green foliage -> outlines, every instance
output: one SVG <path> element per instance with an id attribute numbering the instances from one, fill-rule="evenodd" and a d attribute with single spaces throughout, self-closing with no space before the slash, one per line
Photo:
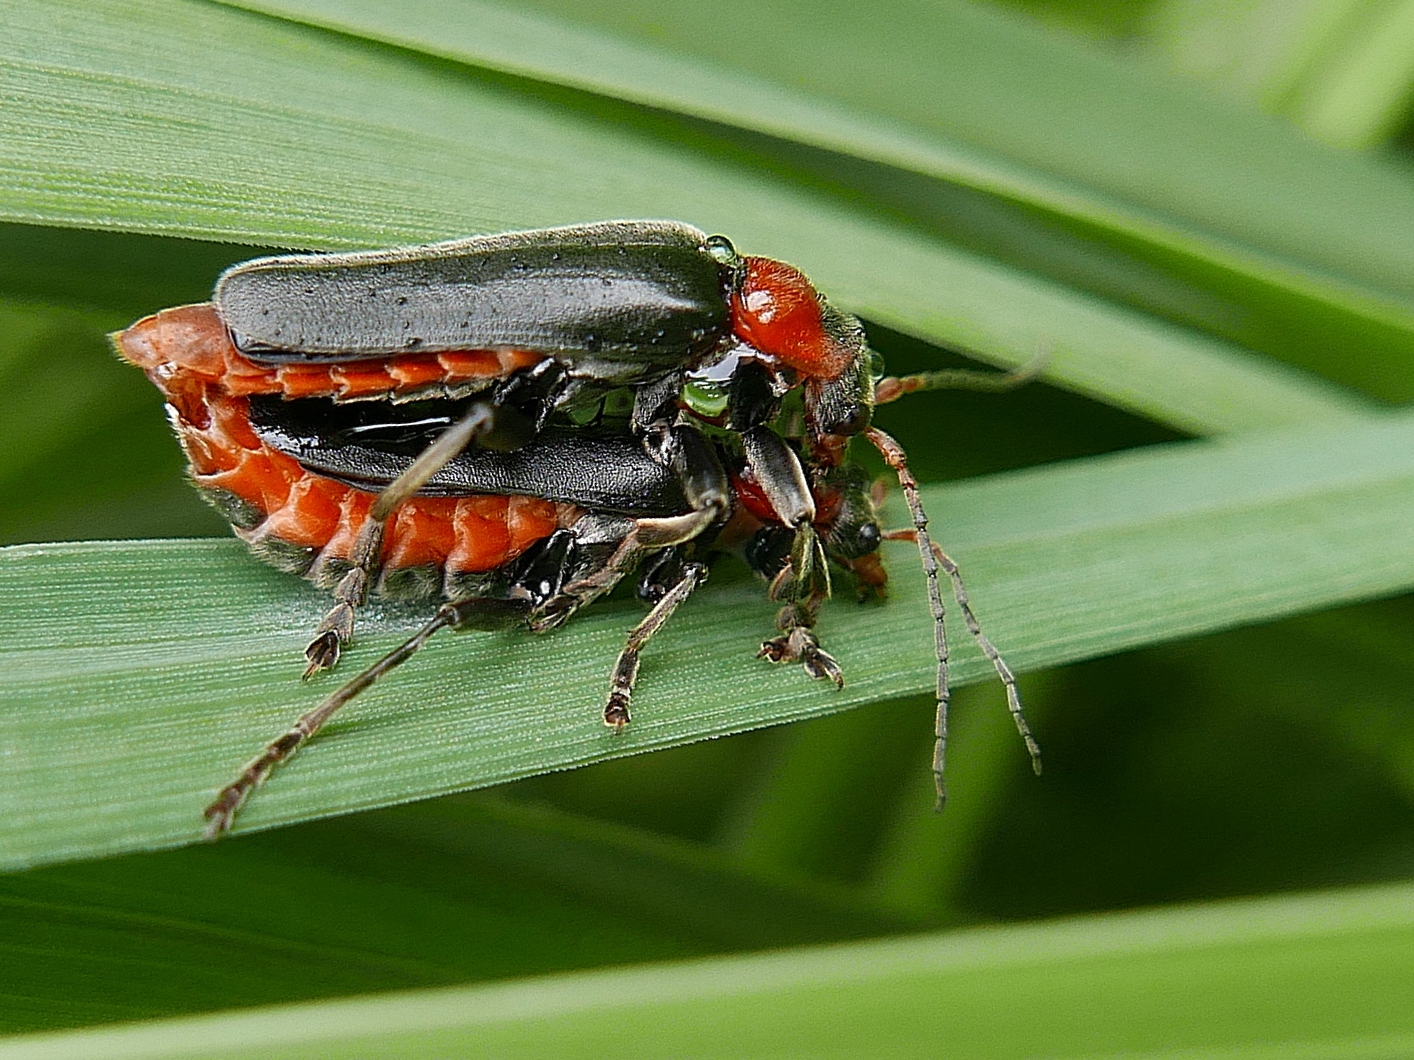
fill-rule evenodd
<path id="1" fill-rule="evenodd" d="M 0 1046 L 0 1057 L 323 1057 L 372 1055 L 413 1058 L 600 1056 L 617 1052 L 670 1056 L 802 1055 L 843 1058 L 870 1055 L 927 1057 L 946 1046 L 973 1057 L 1118 1055 L 1148 1057 L 1402 1056 L 1414 1042 L 1414 987 L 1406 955 L 1414 941 L 1414 894 L 1407 886 L 1294 899 L 1241 902 L 1226 908 L 1164 911 L 1043 927 L 1012 927 L 783 954 L 584 974 L 547 981 L 400 995 L 107 1031 L 87 1036 Z"/>
<path id="2" fill-rule="evenodd" d="M 1294 5 L 1278 0 L 1172 0 L 1153 9 L 1149 28 L 1153 43 L 1175 68 L 1208 80 L 1230 94 L 1286 116 L 1315 137 L 1344 147 L 1371 147 L 1391 139 L 1407 119 L 1414 91 L 1414 4 L 1376 0 L 1318 0 Z"/>
<path id="3" fill-rule="evenodd" d="M 1401 878 L 1414 872 L 1414 726 L 1410 723 L 1407 600 L 1357 604 L 1414 587 L 1414 419 L 1378 404 L 1414 396 L 1414 190 L 1405 163 L 1330 151 L 1270 119 L 1008 16 L 961 4 L 598 3 L 274 0 L 235 4 L 14 0 L 0 49 L 0 479 L 0 722 L 0 917 L 0 1027 L 15 1032 L 184 1015 L 143 1028 L 0 1042 L 0 1056 L 439 1055 L 653 1052 L 669 1055 L 1018 1055 L 1397 1055 L 1411 1044 L 1410 891 L 1397 885 L 905 940 L 882 937 L 953 925 Z M 956 363 L 955 349 L 1003 366 L 1052 350 L 1045 383 L 1008 396 L 933 394 L 879 413 L 912 454 L 939 537 L 961 560 L 982 620 L 1016 666 L 1047 756 L 1047 777 L 1032 779 L 985 663 L 955 623 L 957 698 L 947 814 L 930 813 L 930 624 L 910 549 L 888 546 L 893 594 L 879 607 L 835 600 L 820 627 L 850 681 L 840 693 L 750 658 L 773 613 L 745 572 L 724 563 L 645 657 L 635 724 L 617 739 L 596 722 L 606 672 L 636 605 L 611 600 L 550 637 L 445 635 L 281 770 L 240 819 L 249 836 L 197 846 L 200 806 L 245 758 L 330 685 L 300 686 L 295 659 L 322 602 L 309 588 L 249 561 L 217 521 L 186 489 L 155 391 L 109 353 L 103 335 L 158 307 L 203 299 L 217 270 L 260 247 L 368 245 L 617 216 L 677 216 L 799 265 L 865 322 L 895 372 Z M 1393 61 L 1327 108 L 1353 128 L 1392 130 L 1400 67 Z M 1370 37 L 1307 35 L 1301 68 L 1346 71 Z M 346 666 L 370 659 L 418 621 L 415 614 L 376 608 Z M 612 972 L 607 965 L 709 956 L 711 961 Z M 311 1007 L 238 1016 L 217 1010 L 289 1001 Z M 430 989 L 552 972 L 541 982 Z M 1148 32 L 1184 7 L 1149 4 Z M 380 1000 L 321 1000 L 393 989 L 417 991 Z"/>

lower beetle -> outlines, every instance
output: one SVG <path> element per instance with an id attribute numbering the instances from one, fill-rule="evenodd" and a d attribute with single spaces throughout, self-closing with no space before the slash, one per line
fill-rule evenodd
<path id="1" fill-rule="evenodd" d="M 874 406 L 915 390 L 953 385 L 997 389 L 1029 378 L 954 372 L 882 379 L 858 321 L 832 307 L 792 265 L 738 255 L 726 239 L 670 222 L 611 222 L 384 251 L 265 258 L 235 266 L 219 278 L 212 303 L 164 310 L 113 336 L 116 348 L 161 388 L 195 483 L 261 559 L 334 590 L 335 604 L 307 651 L 306 676 L 335 662 L 368 592 L 446 600 L 429 624 L 308 713 L 245 768 L 207 809 L 208 835 L 224 832 L 250 791 L 343 705 L 445 627 L 553 629 L 642 565 L 639 594 L 653 605 L 615 664 L 603 720 L 617 729 L 626 724 L 640 649 L 706 576 L 705 555 L 714 548 L 738 548 L 783 603 L 777 636 L 759 654 L 842 684 L 842 674 L 812 632 L 817 611 L 831 592 L 830 563 L 852 570 L 865 593 L 882 591 L 881 540 L 914 539 L 927 575 L 937 641 L 938 709 L 934 771 L 941 806 L 948 685 L 939 570 L 948 576 L 966 623 L 1006 686 L 1009 706 L 1039 773 L 1039 753 L 1021 711 L 1013 676 L 975 620 L 955 564 L 930 540 L 917 488 L 899 443 L 869 423 Z M 913 517 L 911 530 L 883 533 L 865 474 L 846 457 L 854 435 L 870 440 L 896 474 Z"/>

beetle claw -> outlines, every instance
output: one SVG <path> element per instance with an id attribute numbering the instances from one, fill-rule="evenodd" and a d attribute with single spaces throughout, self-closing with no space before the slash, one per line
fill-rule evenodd
<path id="1" fill-rule="evenodd" d="M 303 674 L 303 679 L 308 679 L 322 669 L 331 668 L 337 664 L 341 653 L 341 639 L 334 630 L 326 630 L 315 637 L 306 648 L 305 653 L 307 664 Z"/>
<path id="2" fill-rule="evenodd" d="M 207 822 L 204 832 L 204 838 L 208 841 L 215 841 L 230 830 L 236 813 L 244 802 L 249 788 L 239 783 L 228 786 L 221 791 L 216 798 L 203 812 Z"/>
<path id="3" fill-rule="evenodd" d="M 815 679 L 829 678 L 838 688 L 843 688 L 844 682 L 842 671 L 835 659 L 821 648 L 814 632 L 804 626 L 797 626 L 781 636 L 763 642 L 757 658 L 765 658 L 774 663 L 800 662 L 809 676 Z"/>
<path id="4" fill-rule="evenodd" d="M 835 659 L 826 652 L 816 647 L 801 660 L 804 668 L 809 676 L 815 679 L 829 679 L 834 683 L 837 689 L 843 689 L 844 681 L 842 671 Z"/>
<path id="5" fill-rule="evenodd" d="M 621 733 L 623 729 L 631 719 L 629 707 L 629 697 L 616 689 L 610 693 L 604 711 L 604 721 L 605 725 L 614 729 L 616 734 Z"/>

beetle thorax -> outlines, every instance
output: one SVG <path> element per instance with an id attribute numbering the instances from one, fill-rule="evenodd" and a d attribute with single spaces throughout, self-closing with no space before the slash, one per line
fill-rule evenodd
<path id="1" fill-rule="evenodd" d="M 853 358 L 853 352 L 835 341 L 825 326 L 823 305 L 819 294 L 802 272 L 787 263 L 760 257 L 746 257 L 741 281 L 731 297 L 732 326 L 737 337 L 778 362 L 810 378 L 833 379 L 846 369 Z"/>

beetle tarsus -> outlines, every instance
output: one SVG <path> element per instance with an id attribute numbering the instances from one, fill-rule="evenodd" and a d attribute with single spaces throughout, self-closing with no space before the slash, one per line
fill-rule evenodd
<path id="1" fill-rule="evenodd" d="M 604 711 L 604 722 L 619 732 L 631 719 L 629 707 L 633 688 L 639 670 L 640 654 L 643 648 L 668 620 L 674 612 L 706 578 L 707 568 L 703 563 L 687 562 L 681 565 L 677 579 L 661 596 L 651 610 L 630 633 L 612 671 L 611 688 Z"/>
<path id="2" fill-rule="evenodd" d="M 339 660 L 343 646 L 353 638 L 356 610 L 365 600 L 369 578 L 367 568 L 355 567 L 347 572 L 335 591 L 336 603 L 319 623 L 314 637 L 304 650 L 307 663 L 303 678 L 307 679 L 322 669 L 333 668 Z"/>
<path id="3" fill-rule="evenodd" d="M 335 666 L 340 657 L 342 646 L 353 638 L 356 610 L 366 601 L 384 536 L 384 522 L 370 516 L 360 531 L 351 556 L 354 565 L 345 573 L 334 590 L 335 603 L 316 628 L 315 636 L 305 649 L 307 664 L 302 678 L 307 679 L 321 670 Z"/>
<path id="4" fill-rule="evenodd" d="M 795 625 L 780 636 L 764 641 L 758 654 L 758 658 L 764 658 L 774 663 L 788 663 L 799 662 L 809 676 L 815 679 L 830 679 L 838 690 L 844 687 L 843 673 L 836 660 L 820 647 L 818 639 L 812 630 L 802 625 Z"/>
<path id="5" fill-rule="evenodd" d="M 626 692 L 622 692 L 616 689 L 610 693 L 604 709 L 604 724 L 613 730 L 616 735 L 622 732 L 625 726 L 631 721 L 630 704 L 630 695 Z"/>
<path id="6" fill-rule="evenodd" d="M 338 663 L 342 648 L 342 643 L 338 633 L 332 630 L 325 630 L 316 635 L 305 649 L 307 664 L 303 674 L 303 679 L 307 680 L 319 671 L 332 668 Z"/>
<path id="7" fill-rule="evenodd" d="M 233 784 L 223 789 L 214 802 L 205 809 L 204 816 L 207 821 L 203 837 L 208 841 L 214 841 L 230 830 L 235 815 L 249 793 L 250 787 Z"/>

